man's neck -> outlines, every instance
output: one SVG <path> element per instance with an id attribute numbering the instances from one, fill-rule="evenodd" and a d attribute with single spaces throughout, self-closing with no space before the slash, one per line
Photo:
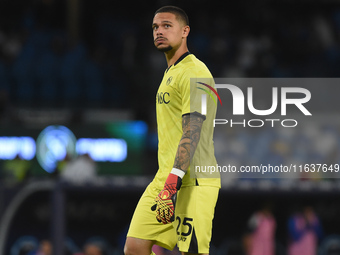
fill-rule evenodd
<path id="1" fill-rule="evenodd" d="M 169 67 L 175 63 L 184 53 L 188 52 L 188 48 L 187 47 L 183 47 L 176 50 L 168 51 L 170 52 L 165 52 L 165 55 L 168 67 Z"/>

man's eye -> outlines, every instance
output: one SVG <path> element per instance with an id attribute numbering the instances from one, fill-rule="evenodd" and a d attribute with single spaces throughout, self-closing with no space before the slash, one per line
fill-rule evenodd
<path id="1" fill-rule="evenodd" d="M 166 24 L 165 27 L 167 28 L 172 27 L 168 24 Z"/>

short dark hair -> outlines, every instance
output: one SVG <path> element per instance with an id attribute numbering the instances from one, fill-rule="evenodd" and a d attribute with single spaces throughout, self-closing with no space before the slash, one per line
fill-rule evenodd
<path id="1" fill-rule="evenodd" d="M 176 17 L 178 19 L 184 22 L 186 24 L 184 25 L 189 25 L 189 19 L 187 15 L 184 10 L 176 6 L 165 6 L 160 8 L 155 12 L 154 16 L 155 15 L 158 13 L 162 13 L 166 12 L 174 14 Z"/>

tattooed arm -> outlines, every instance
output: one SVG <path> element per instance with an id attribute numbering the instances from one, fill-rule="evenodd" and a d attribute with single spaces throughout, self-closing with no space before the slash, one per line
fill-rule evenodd
<path id="1" fill-rule="evenodd" d="M 198 144 L 200 138 L 200 134 L 202 126 L 204 119 L 200 116 L 187 114 L 182 117 L 182 126 L 183 134 L 178 147 L 176 154 L 175 161 L 173 167 L 182 170 L 186 172 L 188 170 L 190 163 Z"/>
<path id="2" fill-rule="evenodd" d="M 200 137 L 200 133 L 204 119 L 205 118 L 194 114 L 191 115 L 190 114 L 182 116 L 182 127 L 183 133 L 176 154 L 174 165 L 172 170 L 168 176 L 165 182 L 163 190 L 159 193 L 155 200 L 154 204 L 151 208 L 152 211 L 156 211 L 156 219 L 160 222 L 166 224 L 174 221 L 175 217 L 174 216 L 176 200 L 177 200 L 177 192 L 180 188 L 182 184 L 182 179 L 189 167 L 191 159 L 197 147 Z"/>

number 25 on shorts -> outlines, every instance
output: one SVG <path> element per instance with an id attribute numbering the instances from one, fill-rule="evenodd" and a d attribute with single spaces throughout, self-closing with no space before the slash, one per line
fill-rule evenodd
<path id="1" fill-rule="evenodd" d="M 180 241 L 186 241 L 187 237 L 190 236 L 193 230 L 193 224 L 192 226 L 193 220 L 193 218 L 185 217 L 182 220 L 178 215 L 176 218 L 177 226 L 176 230 L 179 242 Z"/>

